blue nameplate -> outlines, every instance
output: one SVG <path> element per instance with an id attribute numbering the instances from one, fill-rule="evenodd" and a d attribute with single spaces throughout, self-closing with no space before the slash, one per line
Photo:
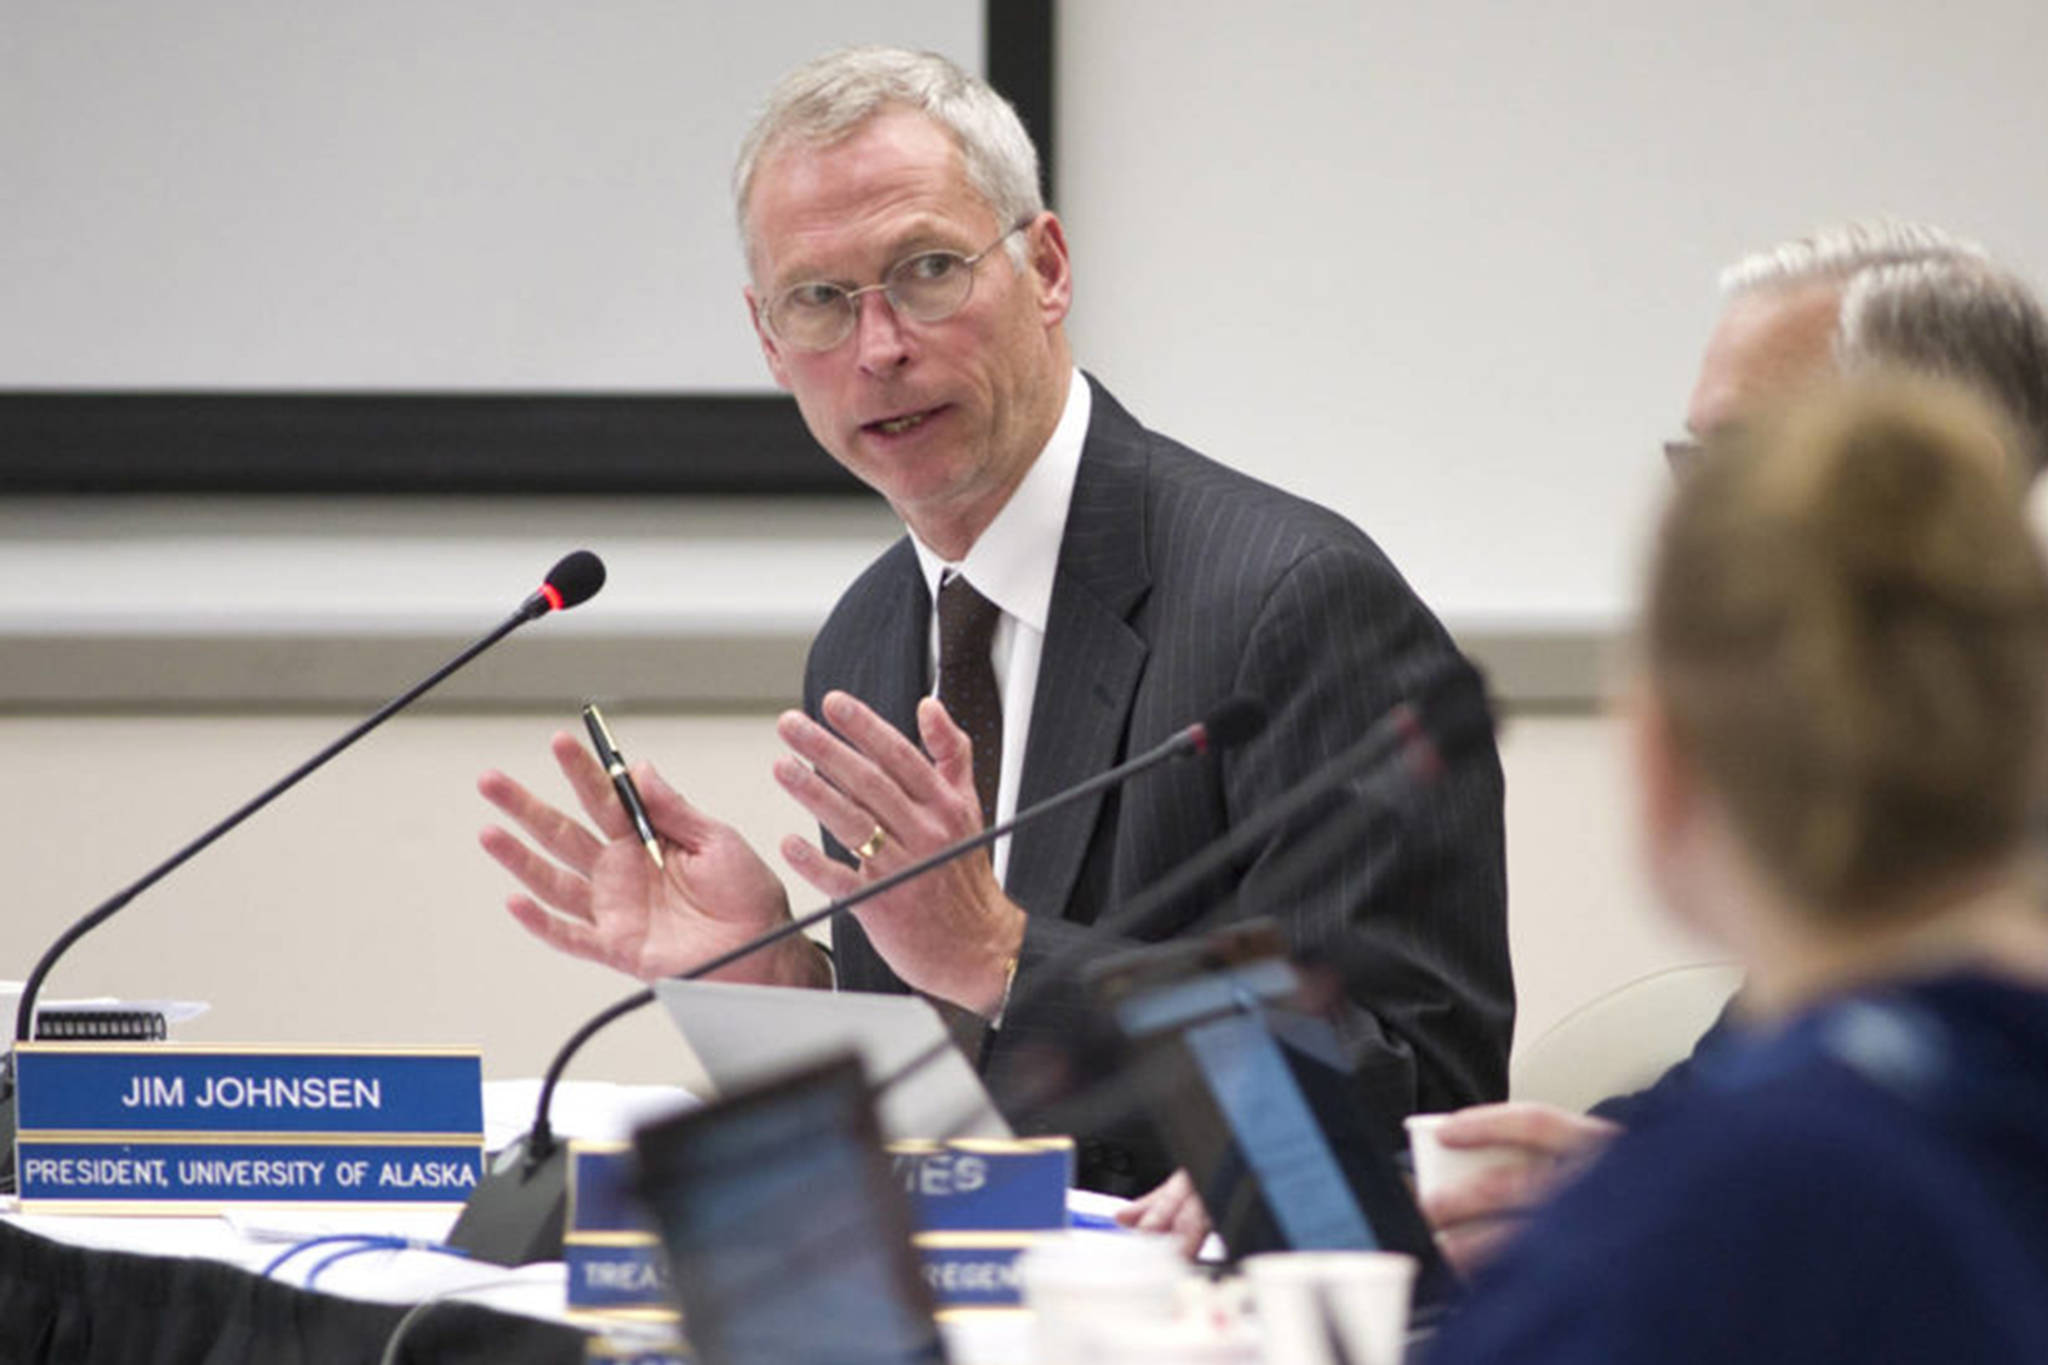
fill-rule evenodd
<path id="1" fill-rule="evenodd" d="M 126 1046 L 28 1043 L 17 1047 L 19 1129 L 72 1133 L 268 1133 L 482 1135 L 481 1059 L 476 1051 L 410 1051 L 233 1049 L 164 1044 Z"/>
<path id="2" fill-rule="evenodd" d="M 899 1142 L 888 1145 L 894 1171 L 911 1201 L 916 1245 L 935 1304 L 943 1310 L 1016 1308 L 1022 1301 L 1016 1274 L 1016 1258 L 1042 1234 L 1064 1229 L 1068 1225 L 1067 1192 L 1072 1182 L 1074 1147 L 1071 1137 L 1008 1139 L 960 1139 L 947 1142 Z"/>
<path id="3" fill-rule="evenodd" d="M 893 1171 L 911 1201 L 916 1243 L 936 1305 L 945 1309 L 1010 1308 L 1022 1302 L 1014 1262 L 1041 1234 L 1065 1229 L 1074 1155 L 1071 1138 L 1007 1140 L 963 1139 L 945 1143 L 909 1142 L 889 1144 Z M 568 1220 L 565 1235 L 569 1307 L 595 1313 L 644 1313 L 673 1308 L 658 1240 L 633 1188 L 632 1152 L 627 1143 L 571 1143 Z"/>
<path id="4" fill-rule="evenodd" d="M 567 1267 L 567 1303 L 573 1309 L 606 1312 L 635 1310 L 675 1317 L 675 1304 L 668 1281 L 665 1258 L 655 1244 L 612 1245 L 577 1242 L 564 1244 L 564 1257 Z"/>
<path id="5" fill-rule="evenodd" d="M 570 1143 L 564 1257 L 567 1267 L 567 1304 L 572 1311 L 619 1316 L 673 1318 L 677 1315 L 667 1279 L 666 1259 L 633 1184 L 634 1156 L 630 1143 L 575 1140 Z"/>
<path id="6" fill-rule="evenodd" d="M 627 1143 L 573 1139 L 570 1143 L 566 1229 L 570 1232 L 604 1234 L 633 1234 L 652 1238 L 655 1230 L 633 1185 L 634 1169 L 633 1149 Z"/>
<path id="7" fill-rule="evenodd" d="M 948 1142 L 896 1142 L 887 1147 L 896 1176 L 911 1199 L 914 1225 L 921 1231 L 1028 1231 L 1058 1229 L 1067 1225 L 1066 1196 L 1072 1182 L 1074 1149 L 1071 1137 L 1012 1139 L 960 1139 Z"/>
<path id="8" fill-rule="evenodd" d="M 481 1172 L 481 1145 L 457 1146 L 297 1143 L 288 1145 L 244 1142 L 59 1142 L 24 1134 L 17 1145 L 19 1184 L 25 1201 L 276 1203 L 321 1202 L 460 1203 L 473 1191 Z"/>
<path id="9" fill-rule="evenodd" d="M 25 1206 L 189 1212 L 228 1203 L 453 1203 L 465 1200 L 482 1171 L 481 1067 L 478 1052 L 448 1049 L 250 1048 L 163 1044 L 125 1045 L 29 1043 L 16 1047 L 19 1191 Z"/>
<path id="10" fill-rule="evenodd" d="M 986 1233 L 934 1232 L 916 1234 L 913 1239 L 936 1307 L 942 1310 L 1017 1308 L 1023 1303 L 1017 1265 L 1020 1254 L 1050 1232 L 1002 1232 Z"/>

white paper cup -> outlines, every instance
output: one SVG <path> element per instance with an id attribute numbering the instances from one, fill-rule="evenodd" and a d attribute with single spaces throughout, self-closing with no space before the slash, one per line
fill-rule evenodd
<path id="1" fill-rule="evenodd" d="M 1520 1165 L 1530 1160 L 1528 1152 L 1517 1146 L 1500 1144 L 1477 1147 L 1447 1147 L 1440 1142 L 1439 1131 L 1451 1115 L 1439 1113 L 1414 1115 L 1405 1120 L 1413 1163 L 1417 1200 L 1426 1200 L 1440 1191 L 1453 1188 L 1497 1167 Z"/>
<path id="2" fill-rule="evenodd" d="M 1416 1263 L 1406 1254 L 1377 1251 L 1267 1253 L 1246 1258 L 1243 1270 L 1252 1287 L 1267 1365 L 1336 1365 L 1329 1343 L 1334 1332 L 1353 1365 L 1401 1365 Z"/>
<path id="3" fill-rule="evenodd" d="M 1039 1241 L 1019 1256 L 1018 1269 L 1026 1307 L 1034 1313 L 1038 1361 L 1060 1363 L 1108 1360 L 1108 1331 L 1168 1329 L 1177 1317 L 1182 1282 L 1191 1272 L 1172 1239 L 1139 1233 L 1068 1231 Z"/>

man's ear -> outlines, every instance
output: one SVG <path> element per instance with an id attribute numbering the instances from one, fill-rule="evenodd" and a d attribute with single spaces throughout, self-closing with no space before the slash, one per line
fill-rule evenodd
<path id="1" fill-rule="evenodd" d="M 786 391 L 791 388 L 779 347 L 765 326 L 761 307 L 752 286 L 743 286 L 743 296 L 746 303 L 749 319 L 754 329 L 767 365 L 777 386 Z"/>
<path id="2" fill-rule="evenodd" d="M 1063 227 L 1056 215 L 1048 211 L 1042 214 L 1026 230 L 1027 262 L 1033 278 L 1037 301 L 1043 320 L 1048 327 L 1060 325 L 1068 314 L 1071 304 L 1072 279 L 1069 255 Z"/>

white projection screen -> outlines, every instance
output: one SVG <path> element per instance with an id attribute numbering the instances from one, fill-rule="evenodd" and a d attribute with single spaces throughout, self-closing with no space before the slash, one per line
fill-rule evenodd
<path id="1" fill-rule="evenodd" d="M 992 24 L 1041 25 L 1044 41 L 1005 46 L 1049 72 L 1050 7 L 961 0 L 782 0 L 749 6 L 703 0 L 350 0 L 185 0 L 159 5 L 12 0 L 0 46 L 0 316 L 1 488 L 237 489 L 817 490 L 841 485 L 766 379 L 740 299 L 741 267 L 727 186 L 733 152 L 762 94 L 782 70 L 834 45 L 880 42 L 934 49 L 979 70 Z M 688 447 L 719 450 L 702 469 L 672 455 L 680 437 Z"/>

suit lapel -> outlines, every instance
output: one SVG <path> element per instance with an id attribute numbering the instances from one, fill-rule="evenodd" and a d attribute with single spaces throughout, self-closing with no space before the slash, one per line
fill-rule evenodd
<path id="1" fill-rule="evenodd" d="M 879 715 L 914 738 L 915 706 L 925 686 L 929 601 L 914 551 L 907 537 L 899 541 L 840 604 L 849 614 L 831 633 L 831 644 L 823 660 L 815 646 L 812 663 L 823 670 L 806 681 L 806 703 L 816 718 L 824 688 L 841 688 L 864 702 Z M 871 945 L 857 922 L 849 916 L 834 923 L 833 938 L 841 981 L 865 990 L 902 990 L 906 988 Z M 826 854 L 852 865 L 854 856 L 821 828 Z"/>
<path id="2" fill-rule="evenodd" d="M 1020 810 L 1115 765 L 1122 757 L 1128 717 L 1149 649 L 1128 618 L 1151 588 L 1146 549 L 1146 435 L 1138 423 L 1097 384 L 1089 428 L 1063 534 L 1019 792 Z M 1006 889 L 1011 898 L 1035 913 L 1064 913 L 1101 810 L 1102 795 L 1069 806 L 1017 832 L 1012 843 Z"/>
<path id="3" fill-rule="evenodd" d="M 930 602 L 914 551 L 906 537 L 892 549 L 888 585 L 875 601 L 872 617 L 859 625 L 875 646 L 851 656 L 837 685 L 858 698 L 917 743 L 915 714 L 918 701 L 928 690 L 928 669 Z"/>

